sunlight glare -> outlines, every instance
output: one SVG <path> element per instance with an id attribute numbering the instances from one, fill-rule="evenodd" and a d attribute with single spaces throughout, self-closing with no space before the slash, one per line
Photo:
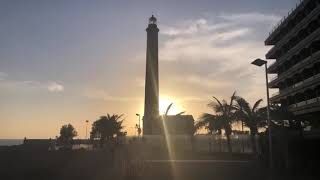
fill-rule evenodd
<path id="1" fill-rule="evenodd" d="M 183 109 L 179 103 L 175 100 L 172 98 L 165 96 L 164 97 L 160 97 L 159 104 L 159 112 L 161 115 L 165 114 L 166 111 L 168 106 L 172 103 L 173 103 L 173 104 L 170 109 L 168 113 L 168 115 L 175 115 L 183 111 Z"/>

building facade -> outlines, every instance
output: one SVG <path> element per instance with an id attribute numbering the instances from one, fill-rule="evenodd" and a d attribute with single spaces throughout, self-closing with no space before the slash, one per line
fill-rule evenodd
<path id="1" fill-rule="evenodd" d="M 287 15 L 276 27 L 269 35 L 265 42 L 266 45 L 273 45 L 266 55 L 266 58 L 275 60 L 275 62 L 268 67 L 267 74 L 277 74 L 269 83 L 269 88 L 278 88 L 279 92 L 272 95 L 270 99 L 270 103 L 279 104 L 290 111 L 295 115 L 297 120 L 308 120 L 313 121 L 320 117 L 320 34 L 320 0 L 303 0 Z"/>

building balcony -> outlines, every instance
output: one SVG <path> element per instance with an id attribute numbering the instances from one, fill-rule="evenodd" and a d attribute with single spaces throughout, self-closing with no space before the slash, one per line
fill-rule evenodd
<path id="1" fill-rule="evenodd" d="M 314 87 L 318 85 L 320 85 L 320 74 L 318 74 L 309 78 L 299 82 L 281 91 L 277 94 L 273 95 L 270 99 L 271 104 L 272 103 L 276 103 L 280 102 L 280 99 L 283 99 L 290 95 L 296 94 L 300 92 L 305 90 L 307 86 L 308 87 Z"/>
<path id="2" fill-rule="evenodd" d="M 316 8 L 309 14 L 296 26 L 287 34 L 274 46 L 270 49 L 266 55 L 266 58 L 269 59 L 276 59 L 276 52 L 279 50 L 293 38 L 298 36 L 299 31 L 303 29 L 306 29 L 307 27 L 310 23 L 318 18 L 320 14 L 320 6 L 316 6 L 318 7 Z"/>
<path id="3" fill-rule="evenodd" d="M 295 74 L 300 73 L 305 69 L 313 66 L 316 62 L 320 62 L 320 51 L 317 52 L 308 57 L 296 64 L 286 71 L 279 75 L 279 74 L 273 78 L 270 79 L 269 86 L 271 88 L 278 88 L 277 84 L 294 75 Z"/>
<path id="4" fill-rule="evenodd" d="M 308 37 L 301 41 L 294 47 L 288 51 L 285 55 L 280 58 L 275 62 L 268 67 L 267 72 L 270 73 L 275 73 L 278 71 L 276 70 L 278 66 L 285 62 L 285 60 L 291 59 L 292 57 L 293 56 L 297 54 L 303 49 L 310 46 L 312 42 L 313 42 L 320 39 L 320 28 L 318 28 L 318 29 L 308 36 Z"/>
<path id="5" fill-rule="evenodd" d="M 274 93 L 270 96 L 272 97 L 276 96 L 280 94 L 280 92 L 279 91 Z"/>
<path id="6" fill-rule="evenodd" d="M 288 107 L 289 111 L 293 112 L 296 115 L 304 114 L 308 113 L 317 112 L 315 111 L 320 111 L 320 97 L 316 97 L 314 98 L 299 102 L 299 103 L 292 104 L 289 106 Z"/>
<path id="7" fill-rule="evenodd" d="M 271 82 L 277 79 L 278 77 L 278 75 L 273 76 L 275 77 L 270 78 L 270 82 Z M 269 86 L 270 88 L 270 84 L 269 82 Z"/>
<path id="8" fill-rule="evenodd" d="M 265 45 L 272 45 L 276 44 L 279 39 L 279 37 L 283 29 L 287 27 L 290 22 L 290 21 L 294 20 L 294 19 L 299 13 L 299 12 L 303 11 L 303 10 L 310 1 L 313 1 L 311 0 L 303 0 L 299 5 L 297 4 L 295 8 L 291 10 L 288 14 L 288 16 L 284 17 L 280 21 L 273 29 L 269 34 L 268 38 L 265 41 Z"/>

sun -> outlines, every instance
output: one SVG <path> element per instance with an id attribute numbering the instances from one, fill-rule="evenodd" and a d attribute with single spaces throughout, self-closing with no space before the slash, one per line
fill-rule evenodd
<path id="1" fill-rule="evenodd" d="M 164 97 L 160 97 L 159 104 L 159 112 L 161 115 L 165 114 L 166 111 L 168 106 L 172 103 L 173 103 L 173 104 L 170 109 L 168 113 L 168 115 L 175 115 L 183 111 L 183 108 L 179 105 L 178 101 L 177 101 L 172 98 L 165 96 Z"/>

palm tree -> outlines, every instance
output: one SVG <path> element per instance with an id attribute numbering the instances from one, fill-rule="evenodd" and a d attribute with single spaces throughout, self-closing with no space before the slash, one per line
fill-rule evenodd
<path id="1" fill-rule="evenodd" d="M 106 139 L 108 141 L 112 139 L 116 136 L 116 137 L 125 135 L 127 133 L 123 132 L 122 133 L 123 125 L 122 127 L 123 118 L 122 120 L 123 115 L 112 114 L 114 115 L 107 114 L 107 116 L 101 116 L 98 120 L 94 122 L 92 126 L 92 130 L 90 134 L 90 138 L 93 139 L 98 138 L 100 141 L 100 146 L 102 147 Z"/>
<path id="2" fill-rule="evenodd" d="M 245 99 L 241 97 L 237 97 L 236 99 L 237 105 L 237 118 L 243 122 L 245 126 L 246 126 L 250 129 L 251 145 L 252 143 L 253 152 L 256 153 L 257 151 L 257 149 L 255 141 L 255 137 L 258 132 L 258 128 L 263 126 L 265 124 L 265 120 L 263 116 L 263 113 L 259 107 L 259 106 L 262 101 L 262 99 L 257 100 L 252 107 L 250 105 Z"/>
<path id="3" fill-rule="evenodd" d="M 207 113 L 205 113 L 201 116 L 200 121 L 196 122 L 195 127 L 197 130 L 203 127 L 210 133 L 208 134 L 222 134 L 223 124 L 219 115 L 215 115 Z"/>
<path id="4" fill-rule="evenodd" d="M 301 130 L 303 127 L 301 126 L 301 122 L 298 120 L 296 120 L 294 114 L 291 112 L 286 108 L 275 104 L 271 104 L 270 107 L 270 118 L 272 119 L 271 124 L 272 125 L 276 127 L 279 126 L 284 126 L 284 120 L 287 120 L 289 124 L 289 128 Z M 264 113 L 266 114 L 266 107 L 262 107 L 264 108 L 261 108 Z"/>
<path id="5" fill-rule="evenodd" d="M 200 121 L 196 124 L 196 128 L 204 127 L 210 131 L 211 133 L 215 133 L 217 132 L 221 134 L 221 130 L 224 130 L 227 138 L 228 151 L 231 153 L 232 151 L 231 141 L 230 136 L 232 132 L 232 122 L 236 121 L 234 102 L 236 98 L 236 93 L 234 92 L 230 99 L 229 103 L 225 100 L 220 101 L 220 100 L 213 96 L 213 101 L 208 104 L 208 107 L 212 108 L 212 110 L 216 113 L 214 114 L 205 113 L 200 117 Z"/>

